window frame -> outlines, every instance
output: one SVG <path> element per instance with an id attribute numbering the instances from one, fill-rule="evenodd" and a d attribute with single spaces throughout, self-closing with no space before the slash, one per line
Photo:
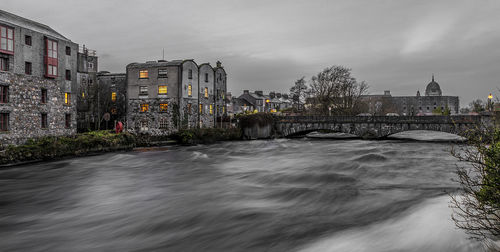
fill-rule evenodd
<path id="1" fill-rule="evenodd" d="M 71 56 L 71 47 L 67 46 L 66 46 L 65 50 L 65 54 L 68 56 Z"/>
<path id="2" fill-rule="evenodd" d="M 166 69 L 158 69 L 158 78 L 168 78 L 168 70 Z"/>
<path id="3" fill-rule="evenodd" d="M 30 35 L 25 35 L 25 45 L 32 46 L 32 36 Z"/>
<path id="4" fill-rule="evenodd" d="M 149 79 L 149 71 L 147 70 L 139 70 L 139 79 Z"/>
<path id="5" fill-rule="evenodd" d="M 9 71 L 9 58 L 7 57 L 0 57 L 0 70 L 3 71 Z"/>
<path id="6" fill-rule="evenodd" d="M 15 45 L 14 41 L 15 35 L 15 29 L 11 27 L 4 25 L 0 24 L 0 52 L 13 55 L 15 50 Z M 5 41 L 5 49 L 2 49 L 2 41 Z M 11 42 L 12 50 L 9 50 L 9 42 Z M 2 34 L 2 32 L 5 28 L 5 35 Z M 11 31 L 11 37 L 9 37 L 9 31 Z"/>
<path id="7" fill-rule="evenodd" d="M 0 85 L 0 104 L 5 104 L 9 103 L 9 86 L 5 85 Z"/>
<path id="8" fill-rule="evenodd" d="M 140 104 L 140 111 L 141 113 L 145 113 L 149 111 L 149 104 L 147 103 L 144 103 Z"/>
<path id="9" fill-rule="evenodd" d="M 159 129 L 168 129 L 168 118 L 164 117 L 160 117 L 158 124 L 159 124 Z"/>
<path id="10" fill-rule="evenodd" d="M 188 84 L 188 96 L 191 97 L 192 95 L 192 84 Z"/>
<path id="11" fill-rule="evenodd" d="M 112 102 L 116 102 L 117 98 L 117 92 L 111 92 L 111 100 Z"/>
<path id="12" fill-rule="evenodd" d="M 64 105 L 66 105 L 70 106 L 71 104 L 71 93 L 67 92 L 65 92 L 64 101 Z"/>
<path id="13" fill-rule="evenodd" d="M 65 116 L 65 128 L 67 128 L 67 129 L 71 128 L 71 115 L 70 113 L 66 113 Z"/>
<path id="14" fill-rule="evenodd" d="M 205 87 L 204 90 L 204 96 L 205 98 L 209 98 L 208 89 L 208 87 Z"/>
<path id="15" fill-rule="evenodd" d="M 0 132 L 5 132 L 9 131 L 10 116 L 9 113 L 0 113 Z"/>
<path id="16" fill-rule="evenodd" d="M 193 79 L 193 70 L 192 69 L 188 69 L 188 79 Z"/>
<path id="17" fill-rule="evenodd" d="M 47 113 L 41 113 L 41 128 L 44 129 L 48 129 L 48 117 Z"/>
<path id="18" fill-rule="evenodd" d="M 58 41 L 52 39 L 46 38 L 45 39 L 45 76 L 49 78 L 56 78 L 58 75 Z M 55 45 L 55 50 L 54 48 Z"/>
<path id="19" fill-rule="evenodd" d="M 32 75 L 32 62 L 25 61 L 25 74 L 28 75 Z"/>
<path id="20" fill-rule="evenodd" d="M 158 95 L 167 95 L 168 93 L 168 86 L 166 85 L 158 85 Z M 163 87 L 165 92 L 162 92 L 162 91 Z"/>
<path id="21" fill-rule="evenodd" d="M 205 82 L 209 82 L 209 74 L 207 73 L 205 73 Z"/>
<path id="22" fill-rule="evenodd" d="M 46 104 L 47 102 L 48 94 L 48 90 L 43 88 L 41 90 L 41 104 Z"/>
<path id="23" fill-rule="evenodd" d="M 159 112 L 163 113 L 168 112 L 168 103 L 160 103 L 158 108 L 159 110 Z"/>
<path id="24" fill-rule="evenodd" d="M 139 86 L 139 96 L 147 96 L 148 94 L 148 86 Z M 145 91 L 142 90 L 145 89 Z"/>
<path id="25" fill-rule="evenodd" d="M 65 80 L 71 81 L 71 70 L 67 69 L 65 71 Z"/>

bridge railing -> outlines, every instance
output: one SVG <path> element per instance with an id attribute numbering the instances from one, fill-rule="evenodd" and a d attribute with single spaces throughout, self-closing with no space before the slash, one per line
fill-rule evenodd
<path id="1" fill-rule="evenodd" d="M 481 122 L 481 116 L 477 115 L 455 115 L 451 116 L 275 116 L 275 120 L 278 122 L 301 123 L 325 123 L 329 122 L 340 123 L 403 123 L 446 124 L 469 124 L 473 123 L 476 124 Z"/>

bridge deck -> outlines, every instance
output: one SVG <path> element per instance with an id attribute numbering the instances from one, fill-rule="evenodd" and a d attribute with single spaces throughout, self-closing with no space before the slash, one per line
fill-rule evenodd
<path id="1" fill-rule="evenodd" d="M 454 116 L 275 116 L 275 122 L 282 123 L 396 123 L 429 124 L 477 124 L 481 122 L 481 116 L 467 115 L 458 115 Z"/>

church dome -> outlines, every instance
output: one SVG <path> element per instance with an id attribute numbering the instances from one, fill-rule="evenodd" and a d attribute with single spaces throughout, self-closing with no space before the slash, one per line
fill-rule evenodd
<path id="1" fill-rule="evenodd" d="M 434 81 L 434 74 L 432 77 L 432 81 L 428 84 L 425 91 L 425 95 L 428 96 L 441 96 L 442 94 L 442 92 L 438 83 Z"/>

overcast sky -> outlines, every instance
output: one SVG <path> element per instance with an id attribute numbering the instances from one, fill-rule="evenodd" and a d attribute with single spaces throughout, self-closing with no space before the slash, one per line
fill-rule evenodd
<path id="1" fill-rule="evenodd" d="M 2 9 L 48 25 L 73 41 L 97 51 L 99 56 L 99 70 L 124 73 L 127 63 L 161 59 L 164 48 L 166 60 L 193 58 L 198 63 L 222 61 L 228 74 L 228 90 L 239 95 L 243 89 L 271 91 L 287 91 L 294 81 L 304 75 L 309 81 L 312 75 L 331 65 L 342 65 L 352 68 L 355 78 L 369 82 L 371 95 L 390 90 L 393 95 L 415 95 L 418 89 L 423 92 L 433 72 L 445 95 L 461 96 L 461 107 L 478 98 L 485 100 L 490 91 L 499 96 L 500 75 L 500 0 L 469 1 L 453 0 L 444 1 L 428 0 L 359 1 L 351 0 L 340 1 L 326 0 L 290 1 L 183 0 L 179 1 L 126 1 L 122 0 L 50 1 L 2 0 Z"/>

